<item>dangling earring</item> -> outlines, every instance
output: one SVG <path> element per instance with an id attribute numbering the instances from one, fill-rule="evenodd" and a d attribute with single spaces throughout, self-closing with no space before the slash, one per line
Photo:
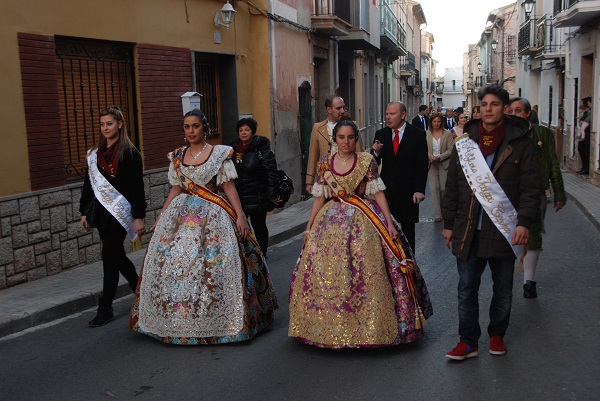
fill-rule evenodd
<path id="1" fill-rule="evenodd" d="M 187 142 L 187 138 L 184 134 L 184 142 Z"/>

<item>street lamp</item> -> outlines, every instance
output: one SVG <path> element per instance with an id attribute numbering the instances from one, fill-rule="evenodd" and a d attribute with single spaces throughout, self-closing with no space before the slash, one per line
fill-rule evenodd
<path id="1" fill-rule="evenodd" d="M 498 45 L 498 41 L 495 39 L 493 39 L 491 43 L 492 51 L 493 49 L 494 53 L 496 53 L 497 45 Z"/>
<path id="2" fill-rule="evenodd" d="M 227 1 L 221 9 L 220 12 L 216 12 L 214 18 L 214 23 L 217 28 L 221 25 L 225 25 L 228 30 L 230 24 L 233 22 L 234 14 L 236 12 L 232 5 Z"/>
<path id="3" fill-rule="evenodd" d="M 535 4 L 535 0 L 523 0 L 522 4 L 524 9 L 526 20 L 529 20 L 534 8 Z"/>

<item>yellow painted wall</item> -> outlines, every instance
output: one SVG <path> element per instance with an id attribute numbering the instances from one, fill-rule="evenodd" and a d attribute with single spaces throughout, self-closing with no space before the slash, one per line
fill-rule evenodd
<path id="1" fill-rule="evenodd" d="M 4 51 L 0 61 L 0 118 L 1 124 L 0 137 L 4 146 L 0 146 L 0 196 L 30 192 L 25 122 L 17 37 L 18 32 L 46 35 L 55 35 L 189 48 L 193 50 L 237 55 L 237 69 L 238 105 L 240 113 L 251 113 L 266 124 L 270 124 L 270 85 L 268 34 L 268 19 L 263 15 L 251 15 L 248 4 L 237 1 L 235 20 L 230 28 L 220 27 L 221 44 L 213 44 L 213 34 L 216 29 L 213 22 L 215 12 L 219 10 L 225 2 L 220 0 L 107 0 L 100 2 L 93 2 L 77 0 L 3 0 L 2 11 L 0 15 L 0 48 Z M 266 11 L 266 0 L 254 0 L 253 4 Z M 143 120 L 140 125 L 143 138 Z"/>

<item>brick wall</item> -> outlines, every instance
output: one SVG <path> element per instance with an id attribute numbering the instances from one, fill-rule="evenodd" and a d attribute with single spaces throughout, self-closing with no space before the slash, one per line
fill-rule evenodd
<path id="1" fill-rule="evenodd" d="M 101 256 L 101 247 L 97 229 L 87 233 L 80 228 L 79 202 L 82 184 L 78 183 L 58 188 L 33 192 L 22 195 L 0 198 L 0 289 L 52 275 L 71 268 L 100 260 Z M 147 227 L 151 227 L 170 189 L 167 178 L 167 168 L 144 172 L 145 191 L 148 204 L 147 215 L 145 221 Z M 147 233 L 142 238 L 144 244 L 148 242 L 151 234 Z M 130 241 L 126 240 L 126 250 L 131 251 Z"/>
<path id="2" fill-rule="evenodd" d="M 192 90 L 193 83 L 191 54 L 190 49 L 150 45 L 146 44 L 137 44 L 139 86 L 143 140 L 143 154 L 146 169 L 163 168 L 168 162 L 166 154 L 183 143 L 181 94 Z"/>
<path id="3" fill-rule="evenodd" d="M 61 135 L 61 126 L 59 110 L 59 101 L 57 85 L 56 56 L 54 40 L 53 36 L 18 33 L 18 39 L 20 60 L 28 147 L 31 185 L 32 190 L 61 186 L 65 184 L 63 165 L 63 157 Z"/>

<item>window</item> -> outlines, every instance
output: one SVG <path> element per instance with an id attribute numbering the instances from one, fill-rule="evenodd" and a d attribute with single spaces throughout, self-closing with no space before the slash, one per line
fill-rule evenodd
<path id="1" fill-rule="evenodd" d="M 134 79 L 133 46 L 128 44 L 55 37 L 57 76 L 65 177 L 67 181 L 80 179 L 87 172 L 86 152 L 99 141 L 99 113 L 103 108 L 115 105 L 121 107 L 126 121 L 126 125 L 130 138 L 139 147 L 139 140 L 137 131 L 136 98 L 134 91 Z"/>

